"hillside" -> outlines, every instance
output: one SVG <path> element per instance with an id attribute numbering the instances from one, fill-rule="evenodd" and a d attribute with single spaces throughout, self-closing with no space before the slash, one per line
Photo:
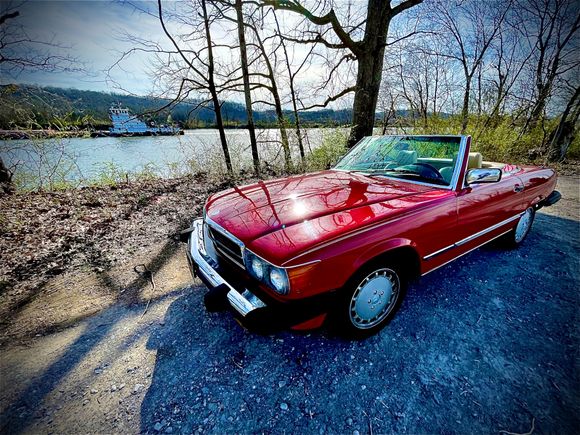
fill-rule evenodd
<path id="1" fill-rule="evenodd" d="M 193 110 L 198 101 L 181 102 L 157 114 L 158 109 L 170 101 L 156 98 L 90 91 L 25 85 L 2 85 L 0 89 L 0 129 L 31 129 L 52 127 L 60 129 L 77 128 L 105 128 L 109 126 L 108 110 L 111 105 L 117 103 L 129 108 L 133 114 L 141 114 L 156 121 L 165 122 L 170 114 L 173 121 L 190 128 L 201 127 L 212 127 L 216 121 L 212 109 L 204 108 Z M 351 110 L 338 110 L 326 109 L 322 110 L 304 112 L 300 115 L 303 123 L 310 126 L 323 125 L 337 125 L 349 123 L 352 116 Z M 222 114 L 226 125 L 233 127 L 245 125 L 247 119 L 244 105 L 227 101 L 222 105 Z M 274 110 L 254 111 L 254 118 L 259 126 L 273 126 L 276 119 Z M 293 115 L 289 110 L 286 115 L 292 121 Z"/>

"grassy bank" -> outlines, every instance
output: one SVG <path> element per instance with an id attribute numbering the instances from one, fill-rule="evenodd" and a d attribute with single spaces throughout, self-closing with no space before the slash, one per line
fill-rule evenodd
<path id="1" fill-rule="evenodd" d="M 1 144 L 4 153 L 19 146 L 27 157 L 13 168 L 16 188 L 22 191 L 60 191 L 85 187 L 111 187 L 124 183 L 145 181 L 160 178 L 170 179 L 191 176 L 209 177 L 218 181 L 234 181 L 248 176 L 253 171 L 247 144 L 232 139 L 228 144 L 234 165 L 234 174 L 226 174 L 222 153 L 218 144 L 207 144 L 204 152 L 200 154 L 188 149 L 181 150 L 184 157 L 181 161 L 165 162 L 148 162 L 133 170 L 128 170 L 113 161 L 105 161 L 95 164 L 89 174 L 82 174 L 77 163 L 78 156 L 67 150 L 66 139 L 56 140 L 7 141 Z M 472 137 L 472 151 L 481 152 L 486 160 L 520 164 L 547 164 L 544 154 L 551 129 L 557 124 L 555 119 L 523 135 L 511 124 L 509 119 L 499 120 L 492 127 L 485 118 L 472 117 L 468 132 Z M 298 157 L 296 137 L 290 134 L 291 146 L 294 156 L 294 164 L 290 173 L 300 173 L 325 169 L 331 166 L 347 151 L 346 144 L 349 128 L 324 129 L 314 142 L 308 144 L 306 157 L 303 161 Z M 429 117 L 426 122 L 418 121 L 414 127 L 404 126 L 409 120 L 395 120 L 394 124 L 385 130 L 389 133 L 410 134 L 460 134 L 461 122 L 458 117 Z M 283 156 L 275 141 L 268 151 L 260 154 L 263 175 L 267 177 L 289 174 L 283 167 Z M 568 167 L 580 159 L 580 136 L 577 136 L 570 147 L 565 162 L 551 166 Z M 383 127 L 377 127 L 373 134 L 381 134 Z"/>

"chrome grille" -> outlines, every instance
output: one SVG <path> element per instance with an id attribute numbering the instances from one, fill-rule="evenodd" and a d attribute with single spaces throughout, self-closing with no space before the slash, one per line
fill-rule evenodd
<path id="1" fill-rule="evenodd" d="M 209 234 L 214 243 L 217 252 L 220 256 L 242 268 L 245 268 L 243 260 L 242 248 L 239 243 L 212 227 L 213 226 L 208 224 Z"/>

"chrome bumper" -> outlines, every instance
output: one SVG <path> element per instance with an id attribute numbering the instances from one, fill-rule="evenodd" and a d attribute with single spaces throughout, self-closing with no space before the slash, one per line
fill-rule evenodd
<path id="1" fill-rule="evenodd" d="M 205 258 L 208 258 L 205 249 L 204 240 L 203 221 L 200 217 L 193 222 L 192 230 L 188 245 L 190 258 L 196 267 L 197 273 L 202 278 L 214 288 L 224 286 L 228 289 L 227 298 L 232 307 L 243 316 L 257 309 L 266 307 L 266 304 L 255 295 L 246 289 L 241 293 L 233 287 L 224 279 L 219 274 Z"/>

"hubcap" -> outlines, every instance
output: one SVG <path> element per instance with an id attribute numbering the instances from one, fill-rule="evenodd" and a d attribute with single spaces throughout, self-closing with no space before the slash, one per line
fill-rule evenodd
<path id="1" fill-rule="evenodd" d="M 396 302 L 400 287 L 399 279 L 396 273 L 391 269 L 383 268 L 373 272 L 363 279 L 356 289 L 352 297 L 349 308 L 350 318 L 354 326 L 361 329 L 368 329 L 380 323 L 392 310 Z"/>
<path id="2" fill-rule="evenodd" d="M 520 218 L 516 227 L 515 234 L 515 239 L 516 243 L 521 242 L 525 237 L 531 226 L 532 222 L 532 216 L 533 212 L 532 208 L 528 208 L 525 212 Z"/>

